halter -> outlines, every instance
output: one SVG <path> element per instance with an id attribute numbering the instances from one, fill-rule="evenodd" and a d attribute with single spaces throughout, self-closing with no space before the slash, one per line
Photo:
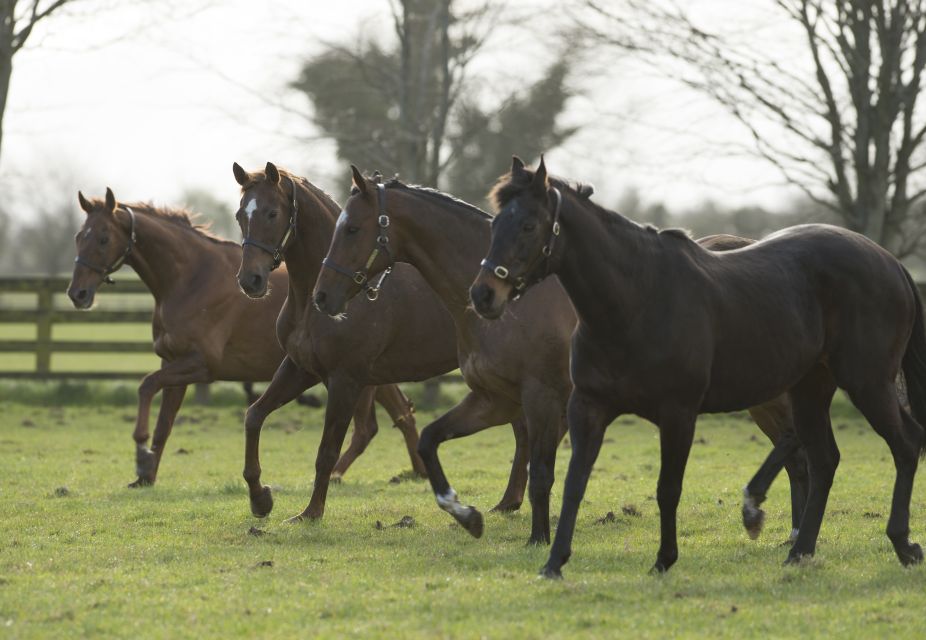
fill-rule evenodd
<path id="1" fill-rule="evenodd" d="M 322 267 L 327 268 L 347 277 L 360 286 L 369 300 L 373 301 L 377 300 L 386 277 L 391 273 L 395 261 L 389 248 L 389 239 L 387 235 L 387 230 L 390 224 L 390 219 L 385 210 L 385 185 L 377 183 L 377 197 L 379 209 L 379 215 L 377 221 L 379 230 L 375 245 L 363 268 L 357 271 L 352 271 L 336 263 L 327 256 L 322 260 Z M 375 285 L 369 282 L 369 270 L 381 252 L 389 258 L 389 266 L 385 269 Z"/>
<path id="2" fill-rule="evenodd" d="M 292 238 L 296 228 L 296 224 L 298 209 L 295 184 L 291 176 L 289 180 L 291 184 L 292 194 L 292 211 L 289 220 L 288 228 L 279 243 L 274 247 L 252 239 L 246 236 L 241 243 L 242 247 L 250 245 L 254 246 L 271 255 L 273 259 L 273 262 L 270 271 L 277 269 L 283 261 L 283 254 Z M 248 226 L 248 233 L 250 233 L 250 223 Z"/>
<path id="3" fill-rule="evenodd" d="M 520 296 L 528 285 L 527 278 L 541 260 L 547 260 L 547 270 L 544 275 L 549 275 L 549 259 L 552 254 L 556 240 L 561 230 L 559 221 L 562 202 L 562 197 L 559 190 L 553 186 L 552 190 L 556 197 L 556 203 L 553 224 L 550 238 L 548 242 L 542 249 L 540 254 L 529 263 L 520 276 L 512 277 L 510 269 L 500 264 L 495 264 L 486 258 L 481 261 L 481 267 L 489 271 L 502 281 L 510 281 L 517 294 L 516 298 Z"/>
<path id="4" fill-rule="evenodd" d="M 74 262 L 103 276 L 103 282 L 110 284 L 115 284 L 115 281 L 109 276 L 121 268 L 127 258 L 131 253 L 137 239 L 136 234 L 136 221 L 134 212 L 130 207 L 124 206 L 130 217 L 130 240 L 122 254 L 112 263 L 107 267 L 99 267 L 88 262 L 79 255 L 75 258 Z"/>

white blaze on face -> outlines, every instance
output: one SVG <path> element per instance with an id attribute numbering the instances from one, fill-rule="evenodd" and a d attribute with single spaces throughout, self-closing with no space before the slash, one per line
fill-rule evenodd
<path id="1" fill-rule="evenodd" d="M 347 214 L 346 210 L 342 210 L 339 215 L 336 222 L 336 226 L 335 230 L 340 231 L 347 223 Z"/>
<path id="2" fill-rule="evenodd" d="M 252 197 L 245 207 L 245 212 L 247 215 L 249 224 L 251 220 L 253 215 L 257 208 L 257 201 L 256 197 Z"/>

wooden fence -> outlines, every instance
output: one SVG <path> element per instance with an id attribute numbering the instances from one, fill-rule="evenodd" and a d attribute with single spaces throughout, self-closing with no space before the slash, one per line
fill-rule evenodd
<path id="1" fill-rule="evenodd" d="M 70 279 L 62 277 L 41 278 L 0 278 L 0 294 L 35 294 L 36 304 L 29 308 L 8 308 L 8 304 L 0 307 L 0 324 L 28 324 L 36 327 L 35 339 L 0 339 L 0 353 L 35 353 L 35 365 L 32 371 L 13 371 L 0 369 L 0 377 L 44 379 L 79 378 L 99 379 L 114 378 L 138 378 L 150 371 L 64 371 L 52 369 L 52 354 L 57 353 L 153 353 L 152 341 L 65 340 L 53 340 L 53 326 L 59 324 L 151 323 L 152 314 L 151 304 L 148 309 L 119 311 L 113 310 L 80 311 L 55 305 L 55 295 L 66 291 Z M 144 284 L 137 280 L 123 280 L 105 290 L 105 295 L 149 293 Z"/>
<path id="2" fill-rule="evenodd" d="M 115 285 L 105 287 L 100 293 L 107 298 L 127 294 L 148 294 L 144 307 L 128 310 L 105 310 L 81 311 L 71 308 L 70 301 L 63 297 L 70 280 L 66 277 L 19 278 L 0 278 L 0 326 L 14 324 L 35 326 L 35 339 L 16 339 L 0 338 L 0 355 L 16 353 L 35 353 L 34 367 L 29 370 L 12 370 L 0 364 L 0 378 L 48 380 L 61 379 L 139 379 L 154 369 L 135 371 L 97 369 L 68 371 L 53 366 L 52 361 L 54 353 L 83 353 L 102 354 L 137 353 L 154 354 L 152 341 L 72 340 L 54 339 L 54 325 L 75 324 L 109 325 L 131 323 L 151 324 L 153 302 L 145 285 L 140 280 L 117 280 Z M 462 382 L 461 376 L 450 374 L 425 383 L 426 396 L 436 398 L 441 382 Z M 8 304 L 3 300 L 4 294 L 35 295 L 35 304 Z M 196 385 L 195 401 L 208 402 L 208 385 Z M 56 295 L 60 304 L 55 304 Z"/>

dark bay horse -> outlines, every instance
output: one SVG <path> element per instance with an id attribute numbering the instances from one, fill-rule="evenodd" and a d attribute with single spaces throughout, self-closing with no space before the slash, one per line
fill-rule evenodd
<path id="1" fill-rule="evenodd" d="M 193 222 L 187 212 L 137 203 L 119 204 L 109 188 L 104 199 L 87 199 L 79 192 L 78 200 L 87 217 L 76 237 L 77 257 L 68 294 L 77 309 L 90 309 L 98 287 L 124 264 L 135 270 L 155 298 L 152 328 L 155 352 L 162 358 L 161 369 L 145 376 L 139 388 L 139 403 L 135 429 L 137 479 L 128 486 L 135 487 L 153 484 L 171 430 L 189 384 L 219 380 L 242 381 L 269 381 L 284 357 L 273 327 L 285 297 L 287 278 L 285 269 L 274 274 L 274 293 L 256 303 L 241 297 L 234 276 L 242 252 L 238 244 L 218 239 Z M 375 388 L 375 397 L 389 413 L 398 428 L 402 431 L 415 471 L 424 475 L 424 466 L 416 452 L 418 439 L 411 402 L 396 385 Z M 354 414 L 355 428 L 350 448 L 340 459 L 334 471 L 342 475 L 378 431 L 373 403 L 374 389 L 369 389 Z M 148 448 L 150 407 L 154 396 L 163 389 L 162 401 L 150 449 Z"/>
<path id="2" fill-rule="evenodd" d="M 500 322 L 487 322 L 473 312 L 467 289 L 489 244 L 491 217 L 475 207 L 435 190 L 405 185 L 397 180 L 382 184 L 363 177 L 353 166 L 354 188 L 336 228 L 325 264 L 314 291 L 317 307 L 330 314 L 339 314 L 348 300 L 362 290 L 362 284 L 396 262 L 413 264 L 450 310 L 456 324 L 460 366 L 471 392 L 460 404 L 423 430 L 419 447 L 439 506 L 452 514 L 471 533 L 479 537 L 484 523 L 477 509 L 461 506 L 441 467 L 436 449 L 443 441 L 464 436 L 507 421 L 523 413 L 527 420 L 531 457 L 531 498 L 534 511 L 531 542 L 549 541 L 548 503 L 556 445 L 561 437 L 566 400 L 571 389 L 568 367 L 569 340 L 576 325 L 576 314 L 558 281 L 551 278 L 526 294 Z M 792 430 L 786 397 L 750 409 L 755 420 L 774 443 Z M 784 456 L 792 483 L 793 522 L 795 526 L 807 492 L 805 467 L 796 453 Z M 746 526 L 754 536 L 761 527 L 761 512 L 757 509 L 775 473 L 760 475 L 750 485 L 746 503 L 754 506 Z M 744 246 L 751 241 L 726 235 L 703 239 L 706 246 L 722 249 Z"/>
<path id="3" fill-rule="evenodd" d="M 487 318 L 499 318 L 511 296 L 556 273 L 576 307 L 580 322 L 574 336 L 571 368 L 575 385 L 567 410 L 573 449 L 556 536 L 543 575 L 557 578 L 569 557 L 577 513 L 607 425 L 619 414 L 632 413 L 654 422 L 660 429 L 661 463 L 657 492 L 662 537 L 653 572 L 666 572 L 677 559 L 676 514 L 697 414 L 742 409 L 789 391 L 796 432 L 809 460 L 810 490 L 797 537 L 787 556 L 790 563 L 813 554 L 839 455 L 828 414 L 836 387 L 841 388 L 889 446 L 897 470 L 887 534 L 902 565 L 922 562 L 923 550 L 909 539 L 909 507 L 915 470 L 926 446 L 926 341 L 920 297 L 909 274 L 892 255 L 861 235 L 828 225 L 802 225 L 781 231 L 743 249 L 717 253 L 706 251 L 681 231 L 646 228 L 592 203 L 583 189 L 548 177 L 543 162 L 532 172 L 515 157 L 511 171 L 494 187 L 493 198 L 500 212 L 494 221 L 491 246 L 470 292 L 476 309 Z M 914 418 L 903 408 L 895 391 L 894 380 L 902 366 Z"/>
<path id="4" fill-rule="evenodd" d="M 277 321 L 277 335 L 286 353 L 269 387 L 247 412 L 244 478 L 248 484 L 253 514 L 265 517 L 272 509 L 271 489 L 260 484 L 259 443 L 260 430 L 269 413 L 321 380 L 329 393 L 324 428 L 316 459 L 316 472 L 312 497 L 304 511 L 290 520 L 322 518 L 331 474 L 351 416 L 367 387 L 406 381 L 424 380 L 458 368 L 452 319 L 415 270 L 406 266 L 398 267 L 381 290 L 353 303 L 345 315 L 335 320 L 313 309 L 311 294 L 340 209 L 337 203 L 310 182 L 267 163 L 264 171 L 248 173 L 235 163 L 233 167 L 235 178 L 242 190 L 241 205 L 236 217 L 245 238 L 237 283 L 250 298 L 261 299 L 268 294 L 275 267 L 285 261 L 289 274 L 287 297 Z M 509 485 L 497 508 L 504 511 L 519 508 L 526 480 L 524 453 L 516 453 Z M 515 425 L 516 441 L 522 441 L 523 425 Z"/>

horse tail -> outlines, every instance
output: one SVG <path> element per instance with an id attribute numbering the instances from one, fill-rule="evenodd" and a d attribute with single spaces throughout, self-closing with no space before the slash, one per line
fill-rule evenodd
<path id="1" fill-rule="evenodd" d="M 904 267 L 904 272 L 909 283 L 915 299 L 915 314 L 912 332 L 903 357 L 902 366 L 905 380 L 908 399 L 914 418 L 922 428 L 926 428 L 926 326 L 924 326 L 923 307 L 919 290 L 908 271 Z M 920 456 L 926 458 L 926 432 L 921 433 Z"/>

